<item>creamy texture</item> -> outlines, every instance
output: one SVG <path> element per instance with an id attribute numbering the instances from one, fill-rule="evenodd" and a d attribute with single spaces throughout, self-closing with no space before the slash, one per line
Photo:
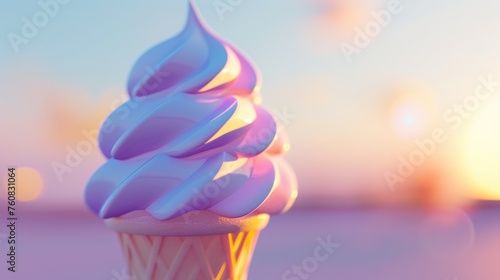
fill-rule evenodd
<path id="1" fill-rule="evenodd" d="M 289 210 L 297 195 L 297 183 L 292 168 L 280 157 L 289 147 L 283 131 L 278 128 L 275 118 L 265 109 L 259 105 L 259 78 L 251 64 L 236 50 L 205 29 L 191 6 L 189 18 L 184 30 L 176 36 L 154 47 L 141 56 L 131 71 L 128 83 L 129 101 L 116 109 L 107 119 L 101 128 L 99 139 L 100 148 L 108 160 L 90 179 L 85 189 L 85 199 L 88 207 L 102 218 L 116 217 L 138 210 L 145 210 L 155 218 L 161 220 L 171 219 L 195 210 L 205 210 L 224 217 L 240 217 L 250 214 L 276 214 Z"/>

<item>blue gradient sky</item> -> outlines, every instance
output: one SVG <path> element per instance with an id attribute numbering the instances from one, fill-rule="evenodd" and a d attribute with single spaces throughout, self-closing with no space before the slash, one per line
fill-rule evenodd
<path id="1" fill-rule="evenodd" d="M 403 8 L 370 44 L 348 64 L 338 47 L 340 40 L 328 25 L 315 23 L 325 14 L 317 9 L 316 1 L 243 1 L 220 20 L 212 2 L 197 0 L 196 4 L 207 24 L 216 32 L 247 54 L 260 69 L 263 79 L 263 101 L 268 107 L 289 112 L 295 116 L 286 127 L 292 139 L 292 148 L 289 158 L 296 169 L 304 197 L 355 199 L 363 195 L 385 194 L 387 190 L 383 185 L 383 171 L 393 168 L 398 155 L 411 149 L 412 139 L 401 139 L 393 135 L 385 118 L 387 104 L 393 99 L 392 90 L 400 85 L 415 84 L 424 88 L 437 115 L 473 91 L 478 77 L 500 72 L 499 2 L 486 0 L 437 1 L 433 0 L 401 1 Z M 44 145 L 31 144 L 38 135 L 48 133 L 39 117 L 45 113 L 40 103 L 46 91 L 37 91 L 37 84 L 49 84 L 66 92 L 67 99 L 80 100 L 83 94 L 89 100 L 85 112 L 92 112 L 103 94 L 110 91 L 117 95 L 124 92 L 127 76 L 133 63 L 145 50 L 179 32 L 187 15 L 187 1 L 84 1 L 74 0 L 60 7 L 60 11 L 25 45 L 20 45 L 20 52 L 15 55 L 7 37 L 10 32 L 20 33 L 23 17 L 31 18 L 40 8 L 36 1 L 3 1 L 0 6 L 0 92 L 7 101 L 0 104 L 0 109 L 16 121 L 2 121 L 2 129 L 10 129 L 15 140 L 3 140 L 1 155 L 10 163 L 33 166 L 43 170 L 48 186 L 44 196 L 48 201 L 56 200 L 60 184 L 47 166 L 53 161 L 64 157 L 64 149 L 38 154 Z M 63 193 L 79 201 L 85 179 L 102 161 L 97 151 L 89 164 L 73 173 L 74 179 L 63 184 L 78 184 L 75 190 L 68 190 Z M 455 154 L 461 150 L 460 140 L 450 142 L 441 154 Z M 428 130 L 439 123 L 440 117 L 432 117 Z M 377 11 L 385 7 L 385 1 L 370 7 Z M 49 94 L 46 101 L 57 98 Z M 463 167 L 451 165 L 452 170 Z"/>

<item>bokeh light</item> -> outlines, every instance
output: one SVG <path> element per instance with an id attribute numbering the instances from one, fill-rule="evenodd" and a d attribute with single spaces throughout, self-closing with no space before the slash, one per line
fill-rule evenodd
<path id="1" fill-rule="evenodd" d="M 390 124 L 396 134 L 403 138 L 413 138 L 418 137 L 427 132 L 433 122 L 434 118 L 436 114 L 435 103 L 431 97 L 427 94 L 425 90 L 420 87 L 414 86 L 406 86 L 396 90 L 390 102 L 388 110 Z"/>
<path id="2" fill-rule="evenodd" d="M 376 0 L 323 0 L 321 3 L 324 9 L 324 14 L 327 20 L 335 27 L 342 29 L 351 29 L 364 23 L 369 20 L 371 16 L 370 12 L 379 5 L 380 1 Z"/>
<path id="3" fill-rule="evenodd" d="M 463 143 L 462 149 L 463 153 L 461 154 L 462 162 L 469 184 L 469 191 L 474 198 L 488 200 L 500 200 L 500 171 L 499 173 L 500 163 L 500 99 L 494 98 L 480 105 L 481 109 L 474 113 L 470 120 L 470 124 L 467 128 Z"/>
<path id="4" fill-rule="evenodd" d="M 33 168 L 29 167 L 20 167 L 16 169 L 15 173 L 16 183 L 16 199 L 20 201 L 31 201 L 35 200 L 40 197 L 43 191 L 44 187 L 44 182 L 42 176 L 39 171 Z"/>

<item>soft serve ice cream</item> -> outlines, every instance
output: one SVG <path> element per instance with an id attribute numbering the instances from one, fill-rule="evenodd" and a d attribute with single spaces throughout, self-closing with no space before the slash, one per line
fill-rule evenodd
<path id="1" fill-rule="evenodd" d="M 117 217 L 140 210 L 145 211 L 158 220 L 169 220 L 193 211 L 206 211 L 222 217 L 237 218 L 249 215 L 282 213 L 289 209 L 297 196 L 297 186 L 294 173 L 282 156 L 289 148 L 284 132 L 278 126 L 274 117 L 260 105 L 259 78 L 253 67 L 241 53 L 211 33 L 200 22 L 191 7 L 187 25 L 180 34 L 150 49 L 139 58 L 132 70 L 128 82 L 129 101 L 116 109 L 103 124 L 99 137 L 100 148 L 108 160 L 90 179 L 85 191 L 85 200 L 90 209 L 104 219 Z"/>

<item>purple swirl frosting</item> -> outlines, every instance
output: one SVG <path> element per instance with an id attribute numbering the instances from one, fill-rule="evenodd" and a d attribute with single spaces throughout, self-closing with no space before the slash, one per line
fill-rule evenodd
<path id="1" fill-rule="evenodd" d="M 108 160 L 90 179 L 85 190 L 85 200 L 90 209 L 104 219 L 116 217 L 138 210 L 145 210 L 158 220 L 171 219 L 194 210 L 206 210 L 225 217 L 241 217 L 246 215 L 263 213 L 274 214 L 285 212 L 291 207 L 297 195 L 297 185 L 294 172 L 281 155 L 290 148 L 283 131 L 278 128 L 275 118 L 265 109 L 259 105 L 259 78 L 251 64 L 238 51 L 209 32 L 199 20 L 194 9 L 190 6 L 188 21 L 183 31 L 174 37 L 153 47 L 141 56 L 132 69 L 128 82 L 130 100 L 111 113 L 101 128 L 99 136 L 100 148 Z"/>

